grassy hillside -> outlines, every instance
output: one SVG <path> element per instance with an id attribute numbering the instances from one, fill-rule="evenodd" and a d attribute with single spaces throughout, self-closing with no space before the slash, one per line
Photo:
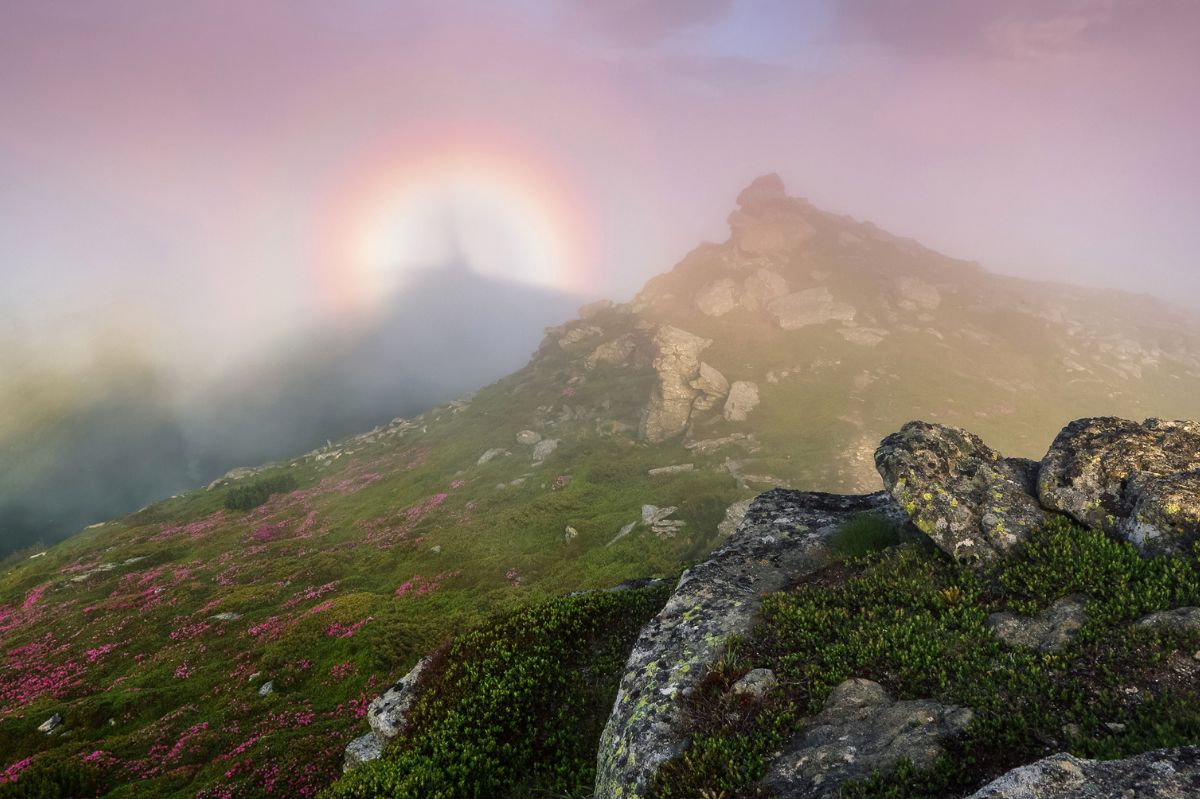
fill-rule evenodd
<path id="1" fill-rule="evenodd" d="M 740 226 L 725 244 L 701 246 L 629 304 L 597 309 L 549 334 L 527 367 L 467 398 L 283 463 L 234 476 L 82 533 L 43 553 L 25 552 L 6 560 L 0 579 L 0 772 L 10 793 L 36 782 L 23 774 L 105 786 L 115 796 L 311 796 L 338 776 L 343 745 L 366 729 L 362 717 L 369 699 L 451 635 L 569 591 L 605 587 L 638 576 L 670 576 L 711 549 L 728 506 L 773 485 L 839 491 L 877 488 L 871 455 L 880 438 L 914 417 L 968 426 L 1010 454 L 1035 456 L 1066 420 L 1085 415 L 1200 417 L 1200 324 L 1169 308 L 1126 296 L 1003 279 L 797 200 L 743 201 L 742 216 L 805 234 L 771 250 Z M 663 378 L 653 336 L 663 324 L 712 340 L 699 357 L 730 381 L 753 381 L 761 401 L 742 422 L 724 418 L 721 403 L 690 412 L 683 433 L 652 445 L 637 434 L 643 413 Z M 823 289 L 855 315 L 785 330 L 765 308 L 740 305 L 713 316 L 698 299 L 717 281 L 741 282 L 759 270 L 772 271 L 791 293 Z M 646 504 L 675 509 L 664 524 L 638 524 Z M 65 725 L 49 737 L 36 727 L 57 712 Z"/>

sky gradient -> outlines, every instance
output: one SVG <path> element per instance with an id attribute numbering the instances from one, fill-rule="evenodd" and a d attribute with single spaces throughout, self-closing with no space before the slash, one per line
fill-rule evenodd
<path id="1" fill-rule="evenodd" d="M 794 194 L 1008 274 L 1143 291 L 1200 308 L 1200 3 L 1183 0 L 1016 0 L 1004 3 L 747 0 L 529 0 L 509 2 L 350 0 L 343 2 L 108 0 L 104 3 L 19 0 L 0 7 L 0 313 L 8 325 L 73 329 L 63 318 L 119 319 L 154 335 L 155 345 L 201 354 L 235 350 L 325 315 L 362 315 L 395 284 L 395 264 L 437 262 L 454 240 L 484 269 L 594 297 L 626 298 L 701 240 L 721 240 L 736 191 L 758 173 L 779 171 Z"/>

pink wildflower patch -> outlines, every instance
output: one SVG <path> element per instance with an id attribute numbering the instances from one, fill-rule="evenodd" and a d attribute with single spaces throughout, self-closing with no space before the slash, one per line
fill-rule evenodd
<path id="1" fill-rule="evenodd" d="M 374 618 L 369 616 L 366 618 L 348 625 L 345 625 L 339 622 L 334 622 L 326 631 L 326 637 L 348 638 L 353 636 L 360 628 Z"/>
<path id="2" fill-rule="evenodd" d="M 430 579 L 426 579 L 417 574 L 396 588 L 394 594 L 397 598 L 425 596 L 436 591 L 445 580 L 458 576 L 462 573 L 458 571 L 445 571 L 439 573 Z"/>

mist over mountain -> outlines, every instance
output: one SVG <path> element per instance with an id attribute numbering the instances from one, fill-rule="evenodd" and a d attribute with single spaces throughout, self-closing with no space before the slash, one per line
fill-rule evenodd
<path id="1" fill-rule="evenodd" d="M 379 425 L 399 415 L 410 415 L 491 382 L 521 365 L 540 341 L 543 327 L 567 319 L 581 300 L 568 294 L 477 274 L 459 259 L 445 266 L 414 272 L 401 291 L 378 314 L 349 322 L 326 323 L 258 355 L 195 389 L 180 388 L 168 367 L 151 361 L 101 362 L 71 375 L 52 377 L 33 366 L 15 374 L 4 408 L 21 402 L 44 409 L 0 428 L 0 556 L 28 546 L 53 543 L 85 527 L 214 480 L 231 468 L 291 457 L 333 439 Z"/>

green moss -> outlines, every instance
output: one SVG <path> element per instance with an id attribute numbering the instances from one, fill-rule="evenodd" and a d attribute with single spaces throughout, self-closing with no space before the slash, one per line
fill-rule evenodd
<path id="1" fill-rule="evenodd" d="M 670 588 L 665 584 L 648 589 L 611 593 L 600 592 L 559 599 L 527 609 L 461 637 L 436 657 L 425 691 L 413 711 L 410 730 L 383 758 L 351 773 L 323 794 L 328 799 L 365 799 L 369 797 L 524 797 L 534 795 L 583 795 L 595 780 L 595 750 L 627 657 L 640 628 L 666 601 Z"/>
<path id="2" fill-rule="evenodd" d="M 841 525 L 830 537 L 830 544 L 834 550 L 844 557 L 858 558 L 894 545 L 899 542 L 899 531 L 896 524 L 881 514 L 873 513 L 865 513 L 854 517 Z"/>
<path id="3" fill-rule="evenodd" d="M 658 799 L 715 795 L 736 798 L 758 796 L 753 785 L 765 772 L 767 755 L 784 745 L 806 717 L 818 712 L 832 688 L 849 677 L 874 678 L 900 699 L 930 698 L 971 708 L 976 715 L 965 737 L 927 773 L 907 767 L 843 789 L 843 797 L 958 797 L 1009 768 L 1064 749 L 1085 757 L 1113 757 L 1200 740 L 1200 701 L 1189 685 L 1172 680 L 1168 662 L 1173 652 L 1193 653 L 1200 645 L 1200 634 L 1144 630 L 1129 623 L 1148 612 L 1200 602 L 1200 571 L 1194 558 L 1142 558 L 1132 547 L 1059 518 L 1050 522 L 1013 558 L 983 572 L 960 567 L 940 554 L 905 545 L 853 563 L 853 574 L 831 588 L 826 577 L 765 599 L 762 624 L 739 648 L 741 662 L 721 665 L 710 673 L 688 708 L 694 743 L 687 754 L 663 767 L 650 794 Z M 1009 647 L 994 638 L 984 621 L 998 609 L 1030 613 L 1072 592 L 1087 596 L 1089 622 L 1072 646 L 1051 656 Z M 728 690 L 748 668 L 773 668 L 785 689 L 760 706 L 741 701 Z M 1126 725 L 1118 736 L 1105 725 L 1113 722 Z M 1072 738 L 1063 729 L 1082 731 Z"/>

